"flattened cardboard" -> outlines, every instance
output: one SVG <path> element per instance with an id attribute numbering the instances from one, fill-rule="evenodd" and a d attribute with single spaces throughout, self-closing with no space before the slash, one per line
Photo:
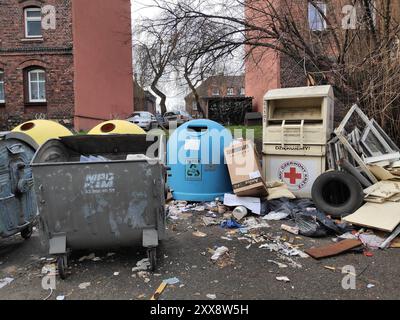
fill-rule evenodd
<path id="1" fill-rule="evenodd" d="M 268 195 L 268 192 L 264 181 L 261 174 L 262 170 L 261 169 L 256 151 L 252 142 L 250 141 L 234 141 L 229 147 L 225 149 L 225 157 L 232 183 L 234 193 L 239 196 L 243 196 L 264 197 Z"/>
<path id="2" fill-rule="evenodd" d="M 394 181 L 381 181 L 376 184 L 364 190 L 364 193 L 369 196 L 384 198 L 384 199 L 388 199 L 399 193 L 400 193 L 400 182 Z"/>
<path id="3" fill-rule="evenodd" d="M 364 227 L 385 231 L 391 233 L 400 223 L 400 203 L 394 202 L 386 202 L 381 204 L 371 203 L 367 203 L 353 214 L 346 217 L 342 219 L 346 222 Z"/>

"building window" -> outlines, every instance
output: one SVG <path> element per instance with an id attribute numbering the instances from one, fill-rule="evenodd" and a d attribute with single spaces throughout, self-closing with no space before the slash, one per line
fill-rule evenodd
<path id="1" fill-rule="evenodd" d="M 40 38 L 42 37 L 41 16 L 41 9 L 36 7 L 32 8 L 26 8 L 25 11 L 25 37 L 28 38 Z"/>
<path id="2" fill-rule="evenodd" d="M 218 87 L 213 87 L 212 91 L 212 95 L 215 96 L 219 96 L 220 95 L 220 91 Z"/>
<path id="3" fill-rule="evenodd" d="M 27 72 L 27 81 L 28 91 L 27 89 L 28 97 L 28 102 L 31 103 L 42 103 L 46 102 L 46 75 L 44 70 L 42 69 L 34 69 Z"/>
<path id="4" fill-rule="evenodd" d="M 308 14 L 309 26 L 310 30 L 315 31 L 322 31 L 326 29 L 327 28 L 326 21 L 320 11 L 322 11 L 326 17 L 327 11 L 327 4 L 323 1 L 316 1 L 315 3 L 317 7 L 316 7 L 311 3 L 308 4 Z"/>
<path id="5" fill-rule="evenodd" d="M 4 80 L 4 73 L 1 69 L 0 71 L 0 104 L 4 104 L 5 102 L 5 97 Z"/>
<path id="6" fill-rule="evenodd" d="M 227 91 L 227 95 L 229 96 L 233 96 L 234 94 L 234 88 L 228 88 Z"/>
<path id="7" fill-rule="evenodd" d="M 192 110 L 194 111 L 198 111 L 197 104 L 197 102 L 195 101 L 193 101 L 192 106 Z"/>
<path id="8" fill-rule="evenodd" d="M 245 89 L 243 86 L 240 91 L 240 95 L 243 96 L 245 96 L 246 92 L 245 93 Z"/>

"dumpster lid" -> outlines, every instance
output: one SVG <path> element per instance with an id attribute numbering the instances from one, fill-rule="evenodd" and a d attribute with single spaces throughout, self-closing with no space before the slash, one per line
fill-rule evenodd
<path id="1" fill-rule="evenodd" d="M 161 136 L 137 135 L 84 135 L 82 136 L 74 136 L 62 137 L 58 139 L 51 140 L 44 144 L 38 151 L 33 159 L 32 164 L 63 162 L 79 162 L 76 157 L 81 155 L 88 156 L 108 155 L 106 157 L 111 160 L 126 160 L 126 156 L 132 154 L 145 154 L 150 146 L 162 143 Z M 155 152 L 155 157 L 159 157 L 158 152 Z M 161 149 L 154 148 L 156 151 Z"/>
<path id="2" fill-rule="evenodd" d="M 329 97 L 333 98 L 333 87 L 329 85 L 322 86 L 302 87 L 290 88 L 275 89 L 268 91 L 264 97 L 264 100 L 293 99 L 298 98 L 308 98 Z"/>

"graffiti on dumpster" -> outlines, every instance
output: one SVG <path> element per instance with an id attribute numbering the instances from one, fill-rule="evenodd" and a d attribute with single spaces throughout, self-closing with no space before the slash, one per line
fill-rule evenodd
<path id="1" fill-rule="evenodd" d="M 115 178 L 113 173 L 99 173 L 97 174 L 90 174 L 86 175 L 84 187 L 84 192 L 87 194 L 94 194 L 111 193 L 115 193 L 114 181 L 114 177 Z"/>

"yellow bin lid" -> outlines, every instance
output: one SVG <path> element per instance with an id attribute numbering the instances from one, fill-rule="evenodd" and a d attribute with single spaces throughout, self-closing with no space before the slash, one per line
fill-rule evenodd
<path id="1" fill-rule="evenodd" d="M 69 136 L 73 135 L 72 132 L 60 124 L 54 121 L 48 120 L 33 120 L 24 123 L 18 126 L 11 131 L 13 133 L 22 133 L 29 136 L 31 138 L 40 146 L 50 139 L 55 139 L 60 137 Z"/>
<path id="2" fill-rule="evenodd" d="M 136 125 L 125 120 L 114 120 L 112 121 L 108 121 L 100 124 L 91 130 L 88 134 L 91 135 L 99 135 L 120 134 L 146 134 L 146 133 L 143 129 Z"/>

